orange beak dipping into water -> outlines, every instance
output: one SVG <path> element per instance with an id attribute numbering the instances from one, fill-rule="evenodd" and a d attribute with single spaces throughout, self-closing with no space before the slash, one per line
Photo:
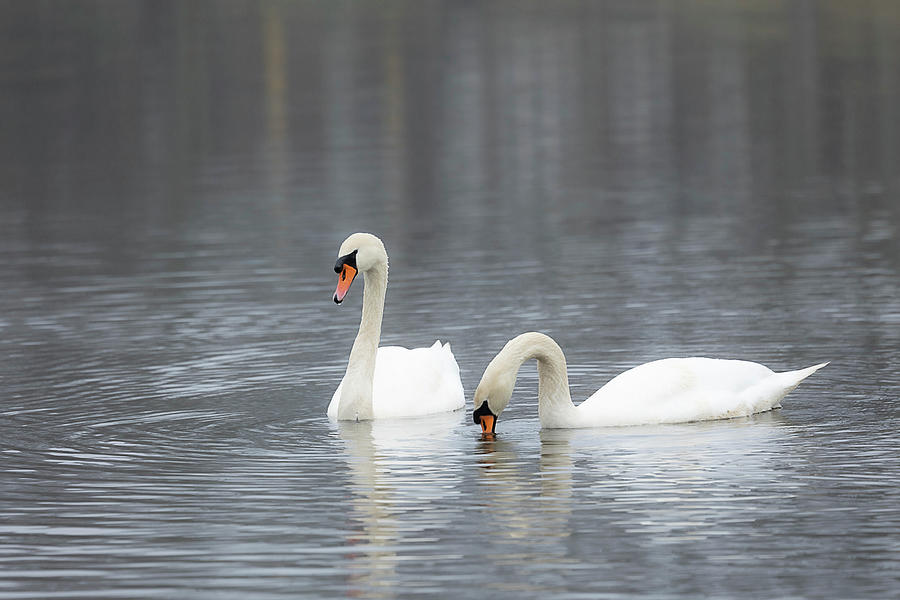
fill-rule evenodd
<path id="1" fill-rule="evenodd" d="M 495 432 L 496 418 L 491 415 L 485 415 L 480 418 L 481 422 L 482 429 L 482 433 L 487 434 L 494 434 Z"/>
<path id="2" fill-rule="evenodd" d="M 333 298 L 335 303 L 341 303 L 349 290 L 352 283 L 358 272 L 356 264 L 356 257 L 357 251 L 353 251 L 352 253 L 338 258 L 334 268 L 335 272 L 339 274 L 337 285 Z"/>
<path id="3" fill-rule="evenodd" d="M 487 402 L 482 402 L 481 406 L 474 411 L 473 412 L 473 420 L 475 424 L 480 424 L 482 428 L 482 434 L 485 436 L 494 436 L 495 432 L 497 417 L 492 413 L 487 404 Z"/>

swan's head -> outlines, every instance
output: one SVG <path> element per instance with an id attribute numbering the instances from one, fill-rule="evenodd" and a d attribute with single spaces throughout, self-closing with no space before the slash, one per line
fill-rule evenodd
<path id="1" fill-rule="evenodd" d="M 387 255 L 382 241 L 377 237 L 368 233 L 354 233 L 343 242 L 338 253 L 338 258 L 334 267 L 335 272 L 339 274 L 337 286 L 333 298 L 336 303 L 340 304 L 349 290 L 354 279 L 359 272 L 366 272 L 379 265 L 387 265 Z"/>
<path id="2" fill-rule="evenodd" d="M 502 364 L 504 358 L 498 355 L 491 362 L 486 369 L 475 391 L 473 417 L 474 423 L 481 425 L 483 434 L 494 434 L 497 420 L 502 412 L 508 406 L 516 382 L 517 368 L 509 369 L 508 365 Z"/>

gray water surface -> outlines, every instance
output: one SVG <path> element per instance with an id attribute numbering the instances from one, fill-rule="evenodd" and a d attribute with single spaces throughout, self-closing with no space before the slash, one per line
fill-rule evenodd
<path id="1" fill-rule="evenodd" d="M 0 6 L 0 598 L 627 598 L 889 598 L 900 590 L 900 8 L 889 1 L 860 3 L 776 2 L 469 3 L 11 2 Z M 627 367 L 663 357 L 699 355 L 755 360 L 779 371 L 833 361 L 785 399 L 783 410 L 719 423 L 543 432 L 537 419 L 535 367 L 527 364 L 494 440 L 482 440 L 467 411 L 396 422 L 332 423 L 324 416 L 358 326 L 361 286 L 340 307 L 332 304 L 334 257 L 343 238 L 357 229 L 376 232 L 387 244 L 391 267 L 382 343 L 418 346 L 451 342 L 469 401 L 485 365 L 510 337 L 529 329 L 549 333 L 564 347 L 576 403 Z"/>

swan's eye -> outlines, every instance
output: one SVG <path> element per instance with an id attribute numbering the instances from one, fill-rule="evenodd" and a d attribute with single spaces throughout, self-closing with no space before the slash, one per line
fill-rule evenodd
<path id="1" fill-rule="evenodd" d="M 356 257 L 359 250 L 354 250 L 354 251 L 338 258 L 334 266 L 335 273 L 341 274 L 343 269 L 345 265 L 351 267 L 355 270 L 359 270 L 356 263 Z"/>

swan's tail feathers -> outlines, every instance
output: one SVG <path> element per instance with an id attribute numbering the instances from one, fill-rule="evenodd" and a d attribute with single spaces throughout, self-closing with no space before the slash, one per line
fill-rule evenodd
<path id="1" fill-rule="evenodd" d="M 784 377 L 783 378 L 786 382 L 794 381 L 793 386 L 787 391 L 791 391 L 805 379 L 820 369 L 828 365 L 830 362 L 825 362 L 813 366 L 797 370 L 777 374 Z"/>
<path id="2" fill-rule="evenodd" d="M 822 363 L 807 368 L 779 373 L 774 373 L 742 393 L 745 400 L 751 408 L 751 412 L 761 412 L 780 407 L 782 399 L 792 391 L 805 379 L 829 363 Z"/>
<path id="3" fill-rule="evenodd" d="M 779 373 L 775 375 L 782 389 L 780 396 L 782 398 L 798 387 L 801 382 L 820 369 L 828 365 L 830 362 L 826 362 L 802 369 Z"/>
<path id="4" fill-rule="evenodd" d="M 820 369 L 830 364 L 830 360 L 807 368 L 806 369 L 802 369 L 798 372 L 803 374 L 801 380 L 805 378 L 814 373 Z"/>
<path id="5" fill-rule="evenodd" d="M 437 339 L 431 347 L 433 349 L 442 349 L 447 352 L 452 354 L 451 345 L 450 347 L 450 342 L 444 343 Z"/>

